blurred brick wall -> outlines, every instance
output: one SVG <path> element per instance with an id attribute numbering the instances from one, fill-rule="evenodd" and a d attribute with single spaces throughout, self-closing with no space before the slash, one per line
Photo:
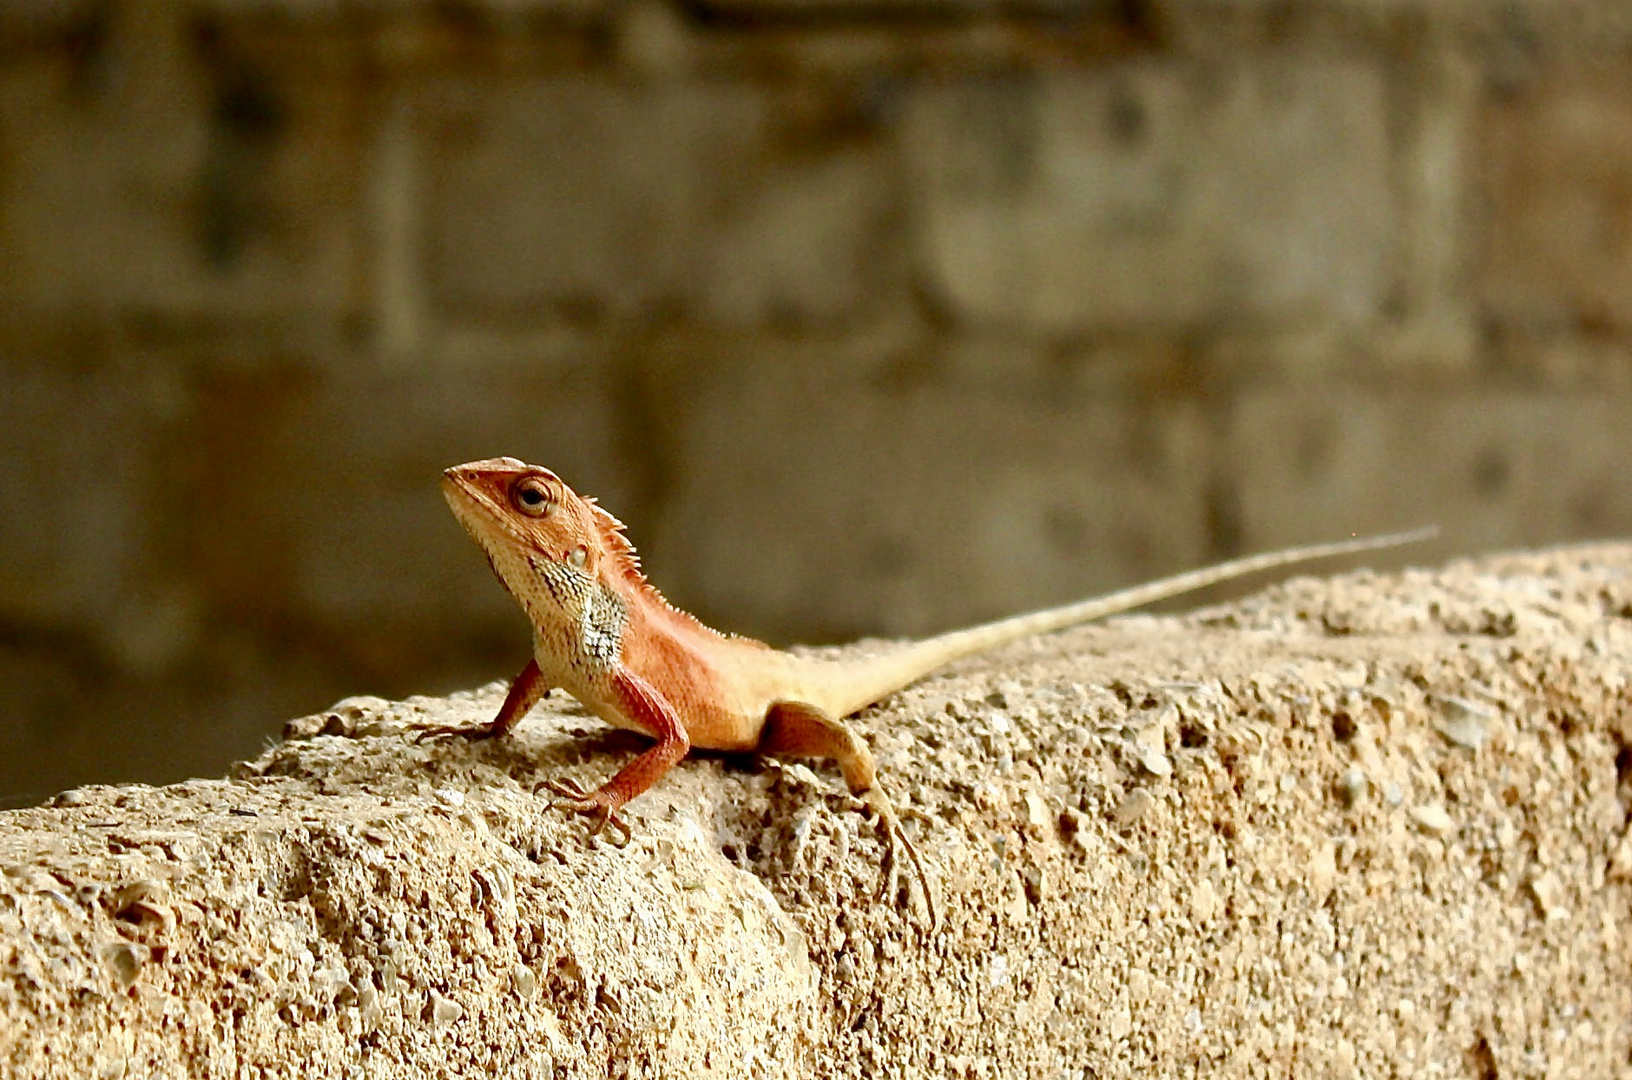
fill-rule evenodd
<path id="1" fill-rule="evenodd" d="M 0 3 L 0 798 L 26 802 L 72 782 L 213 773 L 295 715 L 344 694 L 434 692 L 511 673 L 525 655 L 527 631 L 436 494 L 441 466 L 504 452 L 548 464 L 631 522 L 653 575 L 674 599 L 722 625 L 782 641 L 915 633 L 1076 596 L 1246 550 L 1438 520 L 1446 537 L 1412 557 L 1632 532 L 1632 24 L 1626 4 L 1512 0 L 1268 0 L 1089 3 L 1070 0 L 467 0 L 221 0 Z"/>

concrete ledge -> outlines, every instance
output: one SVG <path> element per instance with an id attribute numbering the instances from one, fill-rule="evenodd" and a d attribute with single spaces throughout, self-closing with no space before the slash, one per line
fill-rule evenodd
<path id="1" fill-rule="evenodd" d="M 789 1076 L 1474 1075 L 1622 1076 L 1632 1049 L 1632 843 L 1626 832 L 1632 784 L 1632 545 L 1458 562 L 1441 571 L 1299 580 L 1183 618 L 1136 617 L 1023 644 L 922 683 L 863 719 L 928 865 L 944 921 L 930 933 L 918 913 L 874 901 L 880 849 L 828 770 L 718 758 L 688 761 L 634 807 L 635 839 L 623 849 L 595 840 L 532 791 L 549 776 L 604 777 L 632 746 L 558 705 L 542 707 L 507 743 L 420 746 L 404 736 L 417 724 L 480 722 L 496 707 L 500 686 L 442 699 L 355 699 L 290 725 L 290 738 L 225 780 L 66 792 L 51 807 L 0 813 L 0 1069 L 6 1076 Z"/>

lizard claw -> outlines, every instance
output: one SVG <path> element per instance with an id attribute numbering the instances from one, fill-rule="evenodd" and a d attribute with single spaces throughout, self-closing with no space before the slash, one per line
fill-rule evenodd
<path id="1" fill-rule="evenodd" d="M 494 725 L 485 724 L 472 726 L 466 725 L 434 725 L 421 728 L 415 733 L 414 740 L 418 745 L 434 739 L 453 738 L 461 738 L 474 742 L 492 738 L 499 734 Z"/>
<path id="2" fill-rule="evenodd" d="M 627 845 L 632 838 L 632 831 L 608 800 L 601 796 L 600 791 L 588 791 L 570 777 L 565 779 L 547 781 L 544 786 L 559 797 L 552 802 L 553 806 L 592 816 L 597 819 L 590 831 L 590 836 L 599 836 L 608 825 L 621 834 L 621 840 L 614 841 L 614 845 L 621 848 Z"/>
<path id="3" fill-rule="evenodd" d="M 555 779 L 544 782 L 543 787 L 573 803 L 587 803 L 591 798 L 594 792 L 584 789 L 574 778 L 569 777 L 561 779 Z M 583 810 L 583 807 L 575 805 L 567 806 L 564 801 L 557 801 L 562 805 L 574 810 Z"/>
<path id="4" fill-rule="evenodd" d="M 885 848 L 881 869 L 882 877 L 876 900 L 883 900 L 898 893 L 901 886 L 902 869 L 899 854 L 905 852 L 928 912 L 928 929 L 933 930 L 938 927 L 939 919 L 929 881 L 915 847 L 902 829 L 900 818 L 880 789 L 875 786 L 859 798 L 865 807 L 876 815 L 878 831 Z"/>

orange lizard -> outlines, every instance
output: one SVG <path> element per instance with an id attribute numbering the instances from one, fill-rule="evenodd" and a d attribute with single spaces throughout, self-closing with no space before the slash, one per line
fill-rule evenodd
<path id="1" fill-rule="evenodd" d="M 900 844 L 911 859 L 933 919 L 933 905 L 920 862 L 878 780 L 870 749 L 842 718 L 963 657 L 1256 572 L 1319 558 L 1392 546 L 1424 537 L 1432 530 L 1309 546 L 1234 560 L 1087 600 L 936 636 L 867 658 L 832 660 L 795 656 L 752 639 L 721 634 L 668 603 L 646 579 L 620 522 L 546 469 L 503 456 L 446 469 L 442 489 L 456 517 L 483 549 L 495 574 L 526 612 L 534 629 L 534 656 L 517 675 L 493 721 L 478 728 L 429 728 L 424 736 L 502 737 L 553 687 L 561 687 L 610 725 L 639 732 L 657 741 L 597 789 L 588 792 L 569 780 L 550 784 L 567 808 L 598 817 L 596 832 L 609 823 L 629 837 L 617 811 L 660 779 L 693 748 L 834 759 L 852 795 L 876 815 L 885 847 L 886 889 L 896 881 L 895 845 Z"/>

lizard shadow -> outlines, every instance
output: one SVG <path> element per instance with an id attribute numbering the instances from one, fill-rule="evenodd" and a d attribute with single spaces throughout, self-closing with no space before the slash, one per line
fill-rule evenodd
<path id="1" fill-rule="evenodd" d="M 661 816 L 660 802 L 668 801 L 673 811 L 693 817 L 730 864 L 761 879 L 782 900 L 790 882 L 815 872 L 811 861 L 827 862 L 834 842 L 845 848 L 848 842 L 837 839 L 848 801 L 840 778 L 809 762 L 816 776 L 755 753 L 694 749 L 650 791 L 627 808 L 632 823 Z M 572 778 L 593 789 L 654 744 L 641 734 L 601 724 L 592 717 L 567 714 L 548 724 L 527 723 L 505 738 L 469 741 L 455 738 L 437 741 L 444 749 L 419 764 L 434 773 L 465 771 L 478 764 L 502 772 L 519 786 L 545 796 L 550 783 Z"/>
<path id="2" fill-rule="evenodd" d="M 519 784 L 535 788 L 547 782 L 563 779 L 567 771 L 583 769 L 594 774 L 583 779 L 597 784 L 609 778 L 628 761 L 651 746 L 651 741 L 635 733 L 609 727 L 563 727 L 545 731 L 518 732 L 508 737 L 465 742 L 459 758 L 499 768 Z"/>
<path id="3" fill-rule="evenodd" d="M 665 800 L 678 813 L 694 816 L 724 856 L 734 865 L 769 882 L 787 871 L 791 822 L 824 802 L 836 809 L 846 799 L 836 779 L 832 789 L 795 781 L 782 763 L 760 754 L 694 748 L 649 791 L 626 808 L 634 820 L 663 812 L 657 808 Z M 519 783 L 540 785 L 561 778 L 564 770 L 582 771 L 590 784 L 604 783 L 631 760 L 654 744 L 639 734 L 611 727 L 556 731 L 539 741 L 548 743 L 547 757 L 539 753 L 545 747 L 516 748 L 507 773 Z"/>
<path id="4" fill-rule="evenodd" d="M 851 814 L 851 799 L 837 776 L 829 777 L 819 768 L 794 769 L 776 758 L 753 754 L 707 751 L 697 755 L 701 762 L 714 762 L 719 782 L 739 790 L 714 799 L 706 827 L 711 828 L 722 854 L 741 870 L 754 874 L 784 903 L 790 901 L 833 861 L 836 849 L 847 849 L 856 836 L 844 823 Z"/>

